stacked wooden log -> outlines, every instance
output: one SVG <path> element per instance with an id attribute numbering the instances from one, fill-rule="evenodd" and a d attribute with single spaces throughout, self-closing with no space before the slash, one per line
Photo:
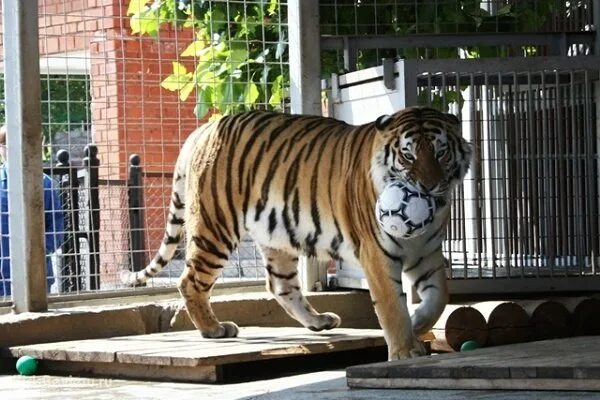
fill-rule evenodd
<path id="1" fill-rule="evenodd" d="M 590 297 L 575 297 L 538 300 L 491 301 L 464 305 L 448 305 L 440 318 L 432 330 L 431 349 L 437 352 L 459 351 L 465 342 L 473 342 L 480 347 L 577 336 L 600 335 L 600 298 Z"/>

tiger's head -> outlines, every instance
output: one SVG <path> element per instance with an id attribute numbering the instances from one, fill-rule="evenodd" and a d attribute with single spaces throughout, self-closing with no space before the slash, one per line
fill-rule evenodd
<path id="1" fill-rule="evenodd" d="M 372 174 L 379 193 L 389 182 L 399 180 L 409 182 L 425 193 L 439 197 L 446 196 L 456 184 L 460 183 L 469 169 L 472 154 L 471 145 L 461 137 L 460 122 L 456 116 L 425 107 L 414 107 L 404 109 L 394 114 L 380 116 L 374 123 L 378 138 L 375 145 L 374 164 Z"/>

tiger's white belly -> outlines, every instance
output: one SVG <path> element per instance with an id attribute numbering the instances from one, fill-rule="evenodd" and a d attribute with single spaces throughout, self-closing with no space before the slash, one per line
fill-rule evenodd
<path id="1" fill-rule="evenodd" d="M 266 210 L 261 213 L 260 218 L 256 221 L 256 214 L 257 210 L 254 208 L 249 209 L 246 218 L 246 227 L 248 232 L 255 242 L 260 246 L 268 247 L 283 250 L 293 254 L 306 254 L 307 250 L 303 245 L 306 237 L 314 233 L 316 229 L 314 225 L 309 211 L 301 210 L 299 214 L 299 221 L 301 222 L 297 227 L 294 224 L 295 238 L 300 244 L 300 248 L 294 247 L 290 241 L 288 232 L 281 218 L 283 208 L 267 203 Z M 315 255 L 318 259 L 327 260 L 331 259 L 330 251 L 332 243 L 338 234 L 333 221 L 330 221 L 325 218 L 320 218 L 320 225 L 321 231 L 314 246 Z M 343 240 L 336 252 L 341 258 L 357 262 L 354 255 L 355 251 L 354 246 L 347 240 Z M 270 223 L 269 218 L 269 211 L 271 208 L 275 208 L 278 220 L 274 230 L 270 232 L 269 227 Z"/>

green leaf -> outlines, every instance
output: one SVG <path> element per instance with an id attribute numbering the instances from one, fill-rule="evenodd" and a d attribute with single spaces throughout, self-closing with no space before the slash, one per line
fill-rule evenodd
<path id="1" fill-rule="evenodd" d="M 270 2 L 269 6 L 267 10 L 267 12 L 271 17 L 278 9 L 279 5 L 279 1 L 277 0 L 270 0 Z"/>
<path id="2" fill-rule="evenodd" d="M 174 61 L 176 62 L 172 62 L 173 68 L 173 74 L 176 75 L 184 75 L 188 72 L 187 71 L 186 67 L 178 62 Z"/>
<path id="3" fill-rule="evenodd" d="M 192 80 L 183 86 L 180 91 L 179 96 L 181 101 L 186 101 L 189 96 L 196 86 L 196 82 Z"/>
<path id="4" fill-rule="evenodd" d="M 204 70 L 204 71 L 196 75 L 196 82 L 199 87 L 203 89 L 210 87 L 215 86 L 223 80 L 217 77 L 213 71 L 208 70 Z"/>
<path id="5" fill-rule="evenodd" d="M 177 91 L 183 89 L 189 82 L 191 80 L 191 76 L 189 77 L 185 75 L 177 75 L 173 74 L 170 75 L 162 81 L 161 86 L 165 89 L 172 91 Z"/>
<path id="6" fill-rule="evenodd" d="M 222 111 L 226 110 L 231 103 L 233 103 L 233 97 L 234 99 L 233 90 L 233 84 L 229 79 L 228 81 L 220 83 L 216 88 L 214 101 L 218 109 Z"/>
<path id="7" fill-rule="evenodd" d="M 177 62 L 173 62 L 173 73 L 163 80 L 161 84 L 162 87 L 168 90 L 173 91 L 181 90 L 192 81 L 193 83 L 193 75 L 191 72 L 187 72 L 187 70 L 185 66 Z M 185 91 L 189 90 L 188 94 L 192 91 L 188 89 Z M 187 94 L 185 97 L 187 98 Z"/>
<path id="8" fill-rule="evenodd" d="M 157 36 L 159 27 L 159 17 L 158 19 L 159 10 L 155 8 L 148 8 L 148 9 L 137 14 L 132 17 L 131 26 L 132 24 L 132 32 L 142 34 L 148 34 L 152 36 Z"/>
<path id="9" fill-rule="evenodd" d="M 255 103 L 259 96 L 259 91 L 257 85 L 254 83 L 250 83 L 246 85 L 245 86 L 244 99 L 244 103 L 247 105 L 251 105 Z"/>
<path id="10" fill-rule="evenodd" d="M 139 13 L 130 18 L 130 25 L 132 33 L 132 34 L 136 34 L 141 33 L 141 26 Z"/>
<path id="11" fill-rule="evenodd" d="M 206 89 L 199 91 L 199 93 L 196 105 L 194 112 L 197 118 L 201 119 L 205 117 L 208 112 L 213 105 L 213 98 L 212 94 L 213 92 L 212 88 L 206 88 Z"/>
<path id="12" fill-rule="evenodd" d="M 202 50 L 206 49 L 206 44 L 204 40 L 196 40 L 189 44 L 188 46 L 181 54 L 182 57 L 194 56 L 198 56 L 201 55 Z"/>
<path id="13" fill-rule="evenodd" d="M 276 107 L 281 105 L 283 97 L 283 92 L 282 88 L 283 76 L 279 75 L 272 84 L 271 95 L 269 102 L 270 105 Z"/>
<path id="14" fill-rule="evenodd" d="M 132 15 L 139 14 L 148 9 L 149 7 L 147 6 L 148 0 L 131 0 L 128 7 L 127 12 L 127 16 Z"/>

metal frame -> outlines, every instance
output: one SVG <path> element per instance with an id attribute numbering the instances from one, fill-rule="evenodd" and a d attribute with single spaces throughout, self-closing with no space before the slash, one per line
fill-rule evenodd
<path id="1" fill-rule="evenodd" d="M 9 222 L 11 233 L 11 239 L 21 238 L 20 242 L 16 240 L 10 240 L 10 244 L 13 290 L 13 307 L 16 312 L 39 311 L 47 311 L 46 278 L 46 268 L 44 246 L 44 216 L 41 172 L 42 168 L 42 161 L 40 156 L 42 148 L 41 127 L 41 110 L 40 77 L 38 39 L 38 8 L 19 0 L 3 0 L 4 51 L 5 67 L 7 129 L 10 133 L 7 138 L 9 163 L 8 168 L 10 178 L 8 183 L 9 195 Z"/>
<path id="2" fill-rule="evenodd" d="M 323 50 L 343 50 L 344 58 L 344 68 L 351 72 L 356 69 L 357 49 L 411 48 L 418 48 L 455 47 L 485 45 L 494 46 L 508 45 L 515 46 L 547 46 L 553 56 L 566 55 L 570 45 L 577 44 L 595 45 L 597 32 L 590 31 L 588 32 L 551 33 L 503 33 L 499 34 L 491 33 L 465 34 L 418 34 L 405 36 L 393 35 L 355 35 L 323 36 L 320 41 L 320 45 Z"/>
<path id="3" fill-rule="evenodd" d="M 291 113 L 298 114 L 322 115 L 321 102 L 320 58 L 319 5 L 319 0 L 289 0 L 288 5 L 289 61 L 290 69 L 290 87 Z M 326 264 L 311 258 L 301 257 L 298 268 L 303 288 L 307 290 L 313 290 L 316 282 L 320 283 L 321 287 L 326 286 Z"/>
<path id="4" fill-rule="evenodd" d="M 417 94 L 421 88 L 435 87 L 445 87 L 458 85 L 484 87 L 499 85 L 521 86 L 526 88 L 562 85 L 570 85 L 584 83 L 600 85 L 600 56 L 570 57 L 551 56 L 546 57 L 499 59 L 484 59 L 402 60 L 397 62 L 399 69 L 391 71 L 396 84 L 396 95 L 404 97 L 406 105 L 419 105 Z M 591 254 L 595 257 L 589 267 L 576 276 L 572 276 L 573 271 L 560 271 L 561 265 L 556 265 L 557 271 L 553 270 L 552 264 L 548 267 L 551 271 L 549 275 L 544 272 L 534 276 L 518 274 L 511 275 L 511 269 L 506 267 L 506 276 L 502 275 L 459 276 L 454 273 L 449 281 L 450 292 L 454 294 L 480 294 L 575 291 L 579 292 L 592 291 L 600 286 L 600 277 L 597 270 L 597 254 Z M 348 90 L 348 80 L 352 79 L 358 93 L 368 93 L 369 100 L 373 100 L 373 94 L 366 88 L 378 82 L 382 96 L 385 96 L 386 69 L 385 65 L 347 75 L 333 75 L 331 85 L 331 105 L 343 97 L 339 92 L 341 87 Z M 352 278 L 356 272 L 350 265 L 349 276 L 338 276 L 338 282 L 349 287 L 366 288 L 364 280 L 359 276 Z M 597 204 L 590 204 L 586 210 L 590 216 L 597 215 Z M 416 294 L 409 290 L 408 296 L 410 303 L 417 302 Z M 485 197 L 485 201 L 496 201 L 496 196 Z M 592 102 L 591 91 L 586 91 L 586 98 Z M 589 229 L 592 235 L 598 235 L 593 226 Z M 487 240 L 500 240 L 492 234 Z M 596 101 L 596 107 L 600 107 L 600 101 Z M 522 268 L 511 264 L 511 268 Z M 491 216 L 484 216 L 485 221 Z M 465 263 L 465 271 L 469 268 Z M 391 69 L 387 68 L 388 76 Z M 592 127 L 588 124 L 586 130 Z M 587 148 L 592 148 L 589 142 Z M 459 263 L 457 269 L 462 269 Z"/>

